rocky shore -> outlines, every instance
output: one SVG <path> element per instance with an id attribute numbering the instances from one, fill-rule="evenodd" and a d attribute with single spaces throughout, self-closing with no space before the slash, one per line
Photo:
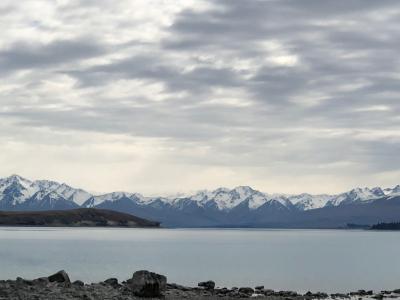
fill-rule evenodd
<path id="1" fill-rule="evenodd" d="M 75 299 L 102 299 L 123 300 L 148 298 L 161 299 L 236 299 L 259 298 L 273 300 L 302 300 L 325 299 L 352 299 L 356 300 L 365 299 L 391 299 L 400 298 L 400 289 L 389 291 L 383 291 L 377 292 L 361 290 L 344 294 L 328 294 L 320 292 L 315 293 L 309 292 L 302 294 L 292 291 L 274 291 L 263 286 L 247 287 L 219 288 L 212 280 L 200 282 L 197 287 L 187 287 L 172 283 L 168 283 L 166 277 L 149 271 L 136 271 L 129 280 L 120 282 L 115 278 L 110 278 L 102 282 L 86 284 L 78 280 L 72 282 L 65 271 L 60 271 L 50 276 L 29 280 L 18 277 L 16 280 L 0 280 L 0 300 L 17 300 L 47 300 L 62 299 L 66 300 Z"/>

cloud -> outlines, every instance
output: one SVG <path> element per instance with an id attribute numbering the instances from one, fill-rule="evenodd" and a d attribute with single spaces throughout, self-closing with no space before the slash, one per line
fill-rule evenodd
<path id="1" fill-rule="evenodd" d="M 109 185 L 109 189 L 125 189 L 152 193 L 215 187 L 221 185 L 248 184 L 265 191 L 278 192 L 338 192 L 356 185 L 396 185 L 400 163 L 398 158 L 400 119 L 399 61 L 398 54 L 400 35 L 397 27 L 400 5 L 395 1 L 340 1 L 333 4 L 320 1 L 195 1 L 167 2 L 161 1 L 120 1 L 52 3 L 39 1 L 34 5 L 28 1 L 4 3 L 0 8 L 2 31 L 0 39 L 0 119 L 3 156 L 15 157 L 12 152 L 20 153 L 17 158 L 27 167 L 21 169 L 33 177 L 54 176 L 75 182 L 73 170 L 66 167 L 66 160 L 79 161 L 84 170 L 79 179 L 92 190 L 103 189 L 119 170 L 126 179 Z M 46 165 L 46 154 L 37 161 L 45 167 L 39 168 L 29 155 L 22 155 L 24 147 L 33 151 L 44 151 L 53 163 L 69 169 L 61 174 Z M 102 150 L 117 160 L 107 171 L 101 168 Z M 5 173 L 20 173 L 21 166 L 3 159 Z M 96 170 L 102 184 L 89 179 L 91 166 Z M 87 149 L 93 149 L 94 153 L 91 160 L 81 159 L 88 155 Z M 124 146 L 136 155 L 129 156 L 122 150 Z"/>
<path id="2" fill-rule="evenodd" d="M 16 43 L 9 47 L 0 51 L 0 69 L 2 73 L 7 73 L 20 70 L 34 70 L 46 68 L 53 66 L 62 66 L 67 64 L 71 64 L 75 62 L 81 62 L 82 60 L 98 56 L 105 53 L 105 49 L 104 49 L 94 41 L 89 39 L 77 39 L 75 40 L 59 40 L 46 44 L 34 44 L 22 42 Z"/>

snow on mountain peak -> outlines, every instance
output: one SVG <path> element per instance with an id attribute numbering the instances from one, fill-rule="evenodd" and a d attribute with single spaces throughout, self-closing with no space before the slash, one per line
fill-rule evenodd
<path id="1" fill-rule="evenodd" d="M 237 186 L 239 187 L 235 187 L 232 191 L 233 191 L 237 192 L 240 196 L 242 198 L 248 197 L 249 196 L 255 192 L 257 192 L 250 187 L 248 186 Z"/>
<path id="2" fill-rule="evenodd" d="M 232 190 L 230 190 L 226 188 L 220 188 L 212 192 L 208 200 L 210 201 L 214 201 L 219 209 L 226 210 L 226 209 L 230 209 L 236 206 L 241 202 L 246 199 L 247 195 L 245 191 L 241 189 L 236 188 Z"/>
<path id="3" fill-rule="evenodd" d="M 395 187 L 391 188 L 385 188 L 383 191 L 386 196 L 390 196 L 392 197 L 399 196 L 400 194 L 400 185 L 396 185 Z"/>
<path id="4" fill-rule="evenodd" d="M 0 201 L 6 199 L 9 204 L 15 205 L 24 203 L 29 200 L 41 201 L 43 198 L 48 196 L 48 200 L 67 200 L 79 204 L 83 203 L 86 200 L 91 197 L 91 194 L 79 189 L 75 189 L 65 184 L 61 184 L 54 181 L 44 180 L 38 180 L 32 181 L 24 178 L 18 175 L 12 175 L 2 179 L 0 179 Z"/>
<path id="5" fill-rule="evenodd" d="M 84 207 L 94 207 L 106 201 L 113 202 L 126 198 L 138 205 L 157 205 L 162 208 L 164 204 L 178 208 L 211 208 L 223 211 L 228 211 L 242 204 L 247 206 L 251 210 L 256 210 L 261 207 L 288 208 L 295 208 L 301 210 L 321 208 L 325 206 L 334 206 L 357 203 L 366 203 L 380 198 L 400 195 L 400 185 L 390 188 L 381 189 L 380 187 L 368 188 L 355 188 L 347 192 L 336 195 L 313 195 L 305 193 L 297 195 L 271 194 L 260 192 L 248 186 L 238 186 L 232 189 L 222 187 L 211 191 L 203 190 L 196 193 L 178 195 L 174 197 L 145 197 L 138 193 L 116 192 L 95 196 L 81 189 L 74 188 L 64 183 L 46 180 L 31 181 L 18 175 L 12 175 L 5 178 L 0 179 L 0 206 L 5 207 L 19 205 L 28 202 L 30 206 L 35 201 L 43 201 L 47 203 L 60 201 L 70 205 L 75 203 Z"/>
<path id="6" fill-rule="evenodd" d="M 0 179 L 0 201 L 6 199 L 10 204 L 14 205 L 19 204 L 23 202 L 34 194 L 39 189 L 29 180 L 22 177 L 18 175 L 12 175 L 2 179 Z"/>
<path id="7" fill-rule="evenodd" d="M 380 188 L 376 188 L 370 189 L 366 187 L 364 188 L 356 188 L 347 193 L 353 200 L 357 200 L 362 201 L 369 200 L 383 195 L 383 193 L 381 189 Z"/>
<path id="8" fill-rule="evenodd" d="M 301 193 L 303 194 L 289 196 L 289 200 L 298 208 L 302 210 L 305 210 L 321 208 L 325 206 L 330 200 L 332 200 L 333 196 L 324 194 L 318 195 L 313 195 L 306 193 Z"/>
<path id="9" fill-rule="evenodd" d="M 106 201 L 111 202 L 112 202 L 118 201 L 125 198 L 139 204 L 145 204 L 151 202 L 153 198 L 147 198 L 138 193 L 118 192 L 111 192 L 113 193 L 109 193 L 101 195 L 93 196 L 87 199 L 83 204 L 84 207 L 93 207 L 102 203 Z"/>
<path id="10" fill-rule="evenodd" d="M 54 181 L 44 180 L 37 180 L 33 183 L 35 184 L 41 189 L 43 189 L 49 191 L 53 191 L 55 192 L 66 200 L 74 202 L 78 204 L 82 204 L 92 196 L 91 194 L 81 189 L 76 189 L 64 183 L 60 184 L 60 183 Z"/>
<path id="11" fill-rule="evenodd" d="M 33 182 L 18 175 L 11 175 L 11 176 L 1 179 L 0 180 L 0 188 L 3 187 L 9 186 L 13 184 L 15 185 L 19 185 L 25 189 L 28 190 L 33 184 Z"/>
<path id="12" fill-rule="evenodd" d="M 11 182 L 20 182 L 31 183 L 31 181 L 27 179 L 23 178 L 23 177 L 16 174 L 12 174 L 14 175 L 11 175 L 3 179 L 3 180 Z"/>
<path id="13" fill-rule="evenodd" d="M 364 188 L 358 188 L 360 187 L 352 189 L 348 192 L 343 193 L 336 196 L 331 200 L 327 203 L 327 205 L 332 206 L 336 206 L 346 204 L 350 204 L 360 202 L 368 202 L 385 196 L 383 192 L 380 188 L 376 188 L 370 189 L 366 187 Z"/>
<path id="14" fill-rule="evenodd" d="M 185 198 L 196 203 L 200 206 L 209 206 L 215 204 L 219 210 L 229 210 L 237 206 L 241 203 L 247 200 L 249 209 L 254 210 L 268 202 L 272 203 L 275 201 L 283 206 L 287 206 L 291 205 L 285 197 L 281 195 L 269 195 L 253 189 L 247 186 L 239 186 L 232 189 L 225 188 L 221 188 L 211 191 L 202 190 L 191 196 Z M 172 204 L 177 203 L 182 206 L 181 198 L 171 202 Z"/>
<path id="15" fill-rule="evenodd" d="M 60 185 L 60 184 L 54 181 L 44 180 L 35 180 L 33 183 L 39 187 L 41 189 L 51 190 L 54 189 L 58 188 Z"/>
<path id="16" fill-rule="evenodd" d="M 400 185 L 396 185 L 395 187 L 391 188 L 385 188 L 383 191 L 385 195 L 395 195 L 400 194 Z"/>
<path id="17" fill-rule="evenodd" d="M 253 210 L 258 208 L 263 205 L 267 202 L 271 200 L 272 199 L 268 199 L 266 195 L 259 192 L 260 193 L 254 193 L 249 197 L 248 198 L 248 207 Z"/>
<path id="18" fill-rule="evenodd" d="M 391 194 L 400 194 L 400 185 L 396 185 L 392 190 Z"/>

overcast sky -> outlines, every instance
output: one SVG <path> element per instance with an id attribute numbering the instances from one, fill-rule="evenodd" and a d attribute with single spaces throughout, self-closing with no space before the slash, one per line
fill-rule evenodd
<path id="1" fill-rule="evenodd" d="M 267 192 L 302 193 L 330 193 L 344 191 L 356 186 L 392 186 L 400 183 L 400 1 L 352 0 L 327 1 L 315 0 L 290 1 L 224 0 L 213 1 L 169 0 L 91 0 L 79 1 L 1 0 L 0 8 L 0 177 L 16 173 L 32 179 L 52 179 L 97 192 L 119 190 L 134 191 L 150 195 L 245 185 Z"/>

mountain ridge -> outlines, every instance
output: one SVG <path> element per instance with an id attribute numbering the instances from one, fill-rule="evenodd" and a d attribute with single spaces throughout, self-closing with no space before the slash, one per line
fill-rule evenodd
<path id="1" fill-rule="evenodd" d="M 239 186 L 233 189 L 219 188 L 212 191 L 200 191 L 194 194 L 175 198 L 171 197 L 145 197 L 139 193 L 115 192 L 99 195 L 93 195 L 81 189 L 74 188 L 64 183 L 59 183 L 54 181 L 42 180 L 31 181 L 18 175 L 14 175 L 0 179 L 0 210 L 22 211 L 31 210 L 59 210 L 79 208 L 92 208 L 109 209 L 121 212 L 126 212 L 142 217 L 161 221 L 166 224 L 173 226 L 219 226 L 223 224 L 243 224 L 248 223 L 261 224 L 265 222 L 280 222 L 285 219 L 294 220 L 302 215 L 314 215 L 306 212 L 322 209 L 327 212 L 330 207 L 346 207 L 371 204 L 379 200 L 389 200 L 400 195 L 400 185 L 390 188 L 355 188 L 349 191 L 335 195 L 322 194 L 316 195 L 305 193 L 296 195 L 274 194 L 263 193 L 248 186 Z"/>

